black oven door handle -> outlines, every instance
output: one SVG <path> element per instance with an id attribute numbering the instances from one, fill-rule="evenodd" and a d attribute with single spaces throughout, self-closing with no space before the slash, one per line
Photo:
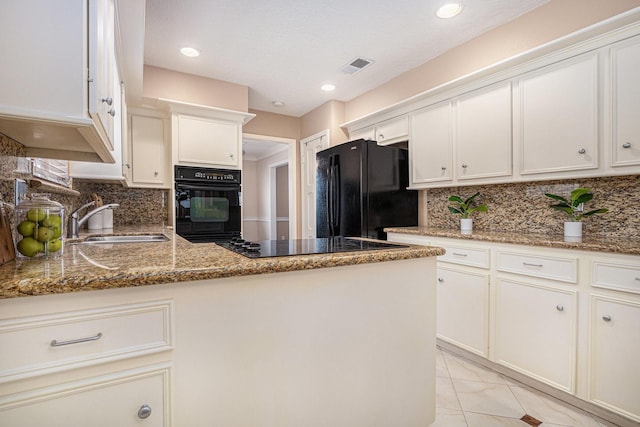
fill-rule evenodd
<path id="1" fill-rule="evenodd" d="M 208 186 L 202 185 L 180 184 L 176 184 L 176 190 L 186 190 L 186 191 L 190 190 L 213 191 L 227 192 L 232 191 L 240 191 L 241 187 L 236 185 L 228 186 Z"/>

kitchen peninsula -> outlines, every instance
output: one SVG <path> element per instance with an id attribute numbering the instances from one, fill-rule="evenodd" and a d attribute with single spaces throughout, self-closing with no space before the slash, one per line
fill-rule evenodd
<path id="1" fill-rule="evenodd" d="M 42 425 L 64 411 L 66 424 L 75 419 L 94 426 L 129 425 L 143 418 L 148 425 L 337 426 L 425 426 L 434 420 L 435 280 L 435 256 L 445 253 L 441 248 L 412 246 L 372 251 L 250 260 L 214 244 L 191 244 L 167 230 L 170 241 L 155 243 L 67 244 L 60 261 L 32 260 L 0 266 L 1 293 L 0 306 L 0 344 L 4 349 L 0 364 L 0 425 Z M 101 405 L 84 405 L 98 397 Z"/>

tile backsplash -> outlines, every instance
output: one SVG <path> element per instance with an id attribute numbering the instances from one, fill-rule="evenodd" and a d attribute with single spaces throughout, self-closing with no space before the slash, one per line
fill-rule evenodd
<path id="1" fill-rule="evenodd" d="M 23 158 L 26 154 L 23 146 L 0 133 L 0 194 L 5 203 L 13 205 L 14 201 L 14 183 L 16 178 L 24 179 L 27 183 L 27 194 L 42 192 L 51 193 L 51 199 L 64 205 L 67 215 L 79 207 L 91 200 L 91 194 L 95 193 L 102 197 L 104 203 L 119 203 L 120 207 L 114 210 L 114 225 L 134 225 L 138 224 L 153 225 L 166 225 L 168 221 L 168 190 L 156 189 L 128 188 L 119 184 L 109 184 L 88 180 L 73 180 L 71 190 L 63 187 L 43 185 L 40 180 L 35 179 L 19 170 L 19 159 Z"/>
<path id="2" fill-rule="evenodd" d="M 607 207 L 608 212 L 601 215 L 595 215 L 583 219 L 584 233 L 604 237 L 640 237 L 640 216 L 637 211 L 640 206 L 640 175 L 614 177 L 588 178 L 570 180 L 501 184 L 433 189 L 425 190 L 426 210 L 426 225 L 441 228 L 459 228 L 459 216 L 448 212 L 449 196 L 456 195 L 466 198 L 478 192 L 482 193 L 475 199 L 480 203 L 487 203 L 489 211 L 485 213 L 477 212 L 472 215 L 475 230 L 554 234 L 563 235 L 563 222 L 568 218 L 566 214 L 548 207 L 554 202 L 543 194 L 547 193 L 558 194 L 567 197 L 573 189 L 580 187 L 590 188 L 595 197 L 585 205 L 585 211 Z"/>

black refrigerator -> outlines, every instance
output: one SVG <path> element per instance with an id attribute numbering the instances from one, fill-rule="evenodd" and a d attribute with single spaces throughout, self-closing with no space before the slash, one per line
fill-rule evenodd
<path id="1" fill-rule="evenodd" d="M 401 148 L 377 145 L 375 141 L 360 139 L 326 149 L 317 153 L 316 194 L 316 221 L 317 237 L 365 237 L 386 240 L 385 227 L 402 226 L 416 226 L 418 222 L 418 195 L 416 191 L 408 190 L 409 176 L 408 151 Z"/>

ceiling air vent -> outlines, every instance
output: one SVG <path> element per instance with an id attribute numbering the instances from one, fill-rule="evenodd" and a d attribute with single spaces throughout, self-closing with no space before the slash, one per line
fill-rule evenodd
<path id="1" fill-rule="evenodd" d="M 351 75 L 355 74 L 360 71 L 374 62 L 374 61 L 368 59 L 360 58 L 356 58 L 342 68 L 342 72 L 346 74 L 351 74 Z"/>

